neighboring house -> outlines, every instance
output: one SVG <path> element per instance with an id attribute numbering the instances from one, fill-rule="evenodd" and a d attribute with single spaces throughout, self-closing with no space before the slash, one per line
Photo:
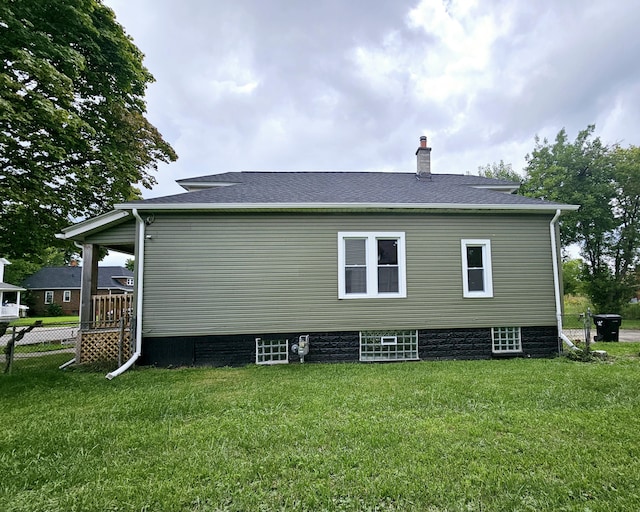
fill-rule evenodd
<path id="1" fill-rule="evenodd" d="M 21 293 L 26 289 L 3 282 L 4 276 L 4 267 L 10 264 L 10 262 L 4 258 L 0 258 L 0 322 L 5 322 L 16 319 L 27 309 L 25 306 L 21 306 L 20 302 L 21 298 Z"/>
<path id="2" fill-rule="evenodd" d="M 22 284 L 31 293 L 32 303 L 32 315 L 39 316 L 46 314 L 48 306 L 55 303 L 61 307 L 64 315 L 78 315 L 80 310 L 80 301 L 82 266 L 64 266 L 62 267 L 46 267 L 25 279 Z M 105 295 L 131 293 L 134 287 L 134 273 L 126 268 L 117 266 L 98 267 L 97 290 L 96 294 Z"/>
<path id="3" fill-rule="evenodd" d="M 476 176 L 431 173 L 426 137 L 421 139 L 415 172 L 231 172 L 178 181 L 187 193 L 117 205 L 114 211 L 67 228 L 62 237 L 84 244 L 84 261 L 94 260 L 100 246 L 136 254 L 136 352 L 123 369 L 134 363 L 166 365 L 229 365 L 294 362 L 304 355 L 306 361 L 389 361 L 452 358 L 483 358 L 511 356 L 548 356 L 558 352 L 561 303 L 559 272 L 558 219 L 562 211 L 578 208 L 513 194 L 519 184 Z M 86 280 L 94 279 L 88 267 Z"/>

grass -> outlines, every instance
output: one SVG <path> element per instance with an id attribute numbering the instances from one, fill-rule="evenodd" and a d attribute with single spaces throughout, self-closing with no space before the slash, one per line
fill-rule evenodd
<path id="1" fill-rule="evenodd" d="M 11 322 L 10 326 L 22 327 L 23 326 L 29 326 L 37 321 L 41 321 L 45 326 L 50 324 L 73 323 L 79 323 L 79 316 L 58 316 L 56 317 L 31 317 L 21 318 Z"/>
<path id="2" fill-rule="evenodd" d="M 23 345 L 19 344 L 15 346 L 14 351 L 16 354 L 31 353 L 46 352 L 67 349 L 74 346 L 72 344 L 66 343 L 57 342 L 46 342 L 33 344 Z"/>
<path id="3" fill-rule="evenodd" d="M 578 363 L 563 358 L 426 362 L 398 364 L 317 364 L 214 369 L 134 370 L 108 382 L 102 373 L 75 371 L 37 371 L 24 367 L 10 375 L 0 377 L 0 475 L 0 509 L 5 511 L 142 510 L 182 511 L 301 510 L 395 511 L 640 510 L 640 393 L 640 343 L 602 343 L 613 356 L 608 362 Z"/>

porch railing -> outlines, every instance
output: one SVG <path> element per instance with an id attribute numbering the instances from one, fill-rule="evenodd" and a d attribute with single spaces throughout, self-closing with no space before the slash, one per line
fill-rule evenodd
<path id="1" fill-rule="evenodd" d="M 20 314 L 20 307 L 16 304 L 7 304 L 5 305 L 0 305 L 0 318 L 18 318 Z"/>
<path id="2" fill-rule="evenodd" d="M 118 324 L 121 318 L 124 318 L 126 324 L 128 324 L 131 318 L 133 310 L 133 294 L 117 294 L 115 295 L 96 295 L 92 296 L 93 327 L 97 328 L 112 327 Z"/>

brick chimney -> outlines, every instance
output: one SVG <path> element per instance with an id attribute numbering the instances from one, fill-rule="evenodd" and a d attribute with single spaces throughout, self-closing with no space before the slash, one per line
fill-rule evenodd
<path id="1" fill-rule="evenodd" d="M 420 136 L 420 147 L 416 150 L 417 162 L 417 175 L 418 179 L 431 179 L 431 164 L 430 160 L 431 148 L 427 146 L 427 136 Z"/>

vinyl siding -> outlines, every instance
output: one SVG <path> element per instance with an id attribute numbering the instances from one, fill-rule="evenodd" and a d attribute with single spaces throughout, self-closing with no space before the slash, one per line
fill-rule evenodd
<path id="1" fill-rule="evenodd" d="M 343 331 L 381 329 L 422 329 L 553 325 L 555 321 L 553 282 L 549 227 L 550 215 L 438 214 L 255 214 L 157 214 L 146 232 L 151 238 L 145 242 L 144 335 L 157 337 L 300 331 Z M 402 231 L 406 233 L 407 299 L 338 299 L 337 236 L 338 231 Z M 460 241 L 464 238 L 489 239 L 492 245 L 494 298 L 463 298 Z"/>
<path id="2" fill-rule="evenodd" d="M 131 219 L 112 227 L 99 232 L 86 238 L 85 242 L 102 245 L 133 244 L 135 241 L 136 225 L 135 220 Z"/>

